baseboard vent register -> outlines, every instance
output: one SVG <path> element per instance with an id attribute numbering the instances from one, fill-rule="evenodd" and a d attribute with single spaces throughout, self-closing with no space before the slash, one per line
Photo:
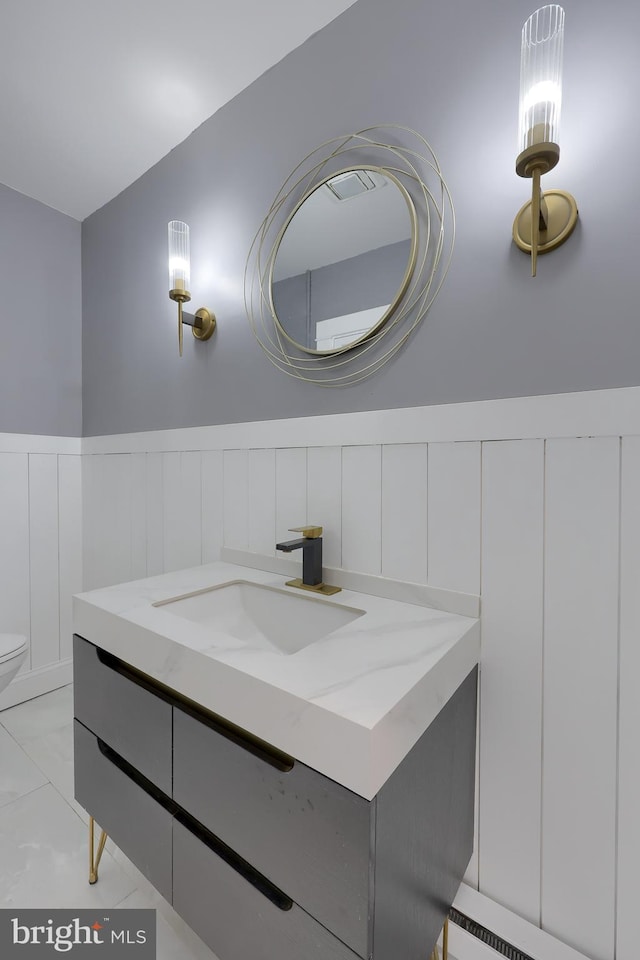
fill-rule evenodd
<path id="1" fill-rule="evenodd" d="M 493 949 L 508 960 L 534 960 L 536 959 L 523 952 L 494 933 L 454 908 L 450 909 L 449 920 L 480 941 Z"/>

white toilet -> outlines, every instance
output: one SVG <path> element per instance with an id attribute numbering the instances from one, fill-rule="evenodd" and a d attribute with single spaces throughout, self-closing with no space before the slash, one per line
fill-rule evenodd
<path id="1" fill-rule="evenodd" d="M 27 641 L 24 636 L 15 634 L 4 634 L 0 633 L 0 691 L 7 687 L 21 666 L 26 656 L 27 650 Z"/>

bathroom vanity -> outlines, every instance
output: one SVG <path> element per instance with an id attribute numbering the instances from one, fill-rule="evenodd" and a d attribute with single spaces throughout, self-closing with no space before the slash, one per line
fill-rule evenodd
<path id="1" fill-rule="evenodd" d="M 424 960 L 434 944 L 472 852 L 478 626 L 476 619 L 347 589 L 331 600 L 304 597 L 300 608 L 282 586 L 285 578 L 263 571 L 219 563 L 81 595 L 74 600 L 75 777 L 77 799 L 221 960 Z M 316 628 L 313 642 L 294 643 L 305 615 Z M 278 614 L 290 621 L 285 647 L 278 648 Z"/>

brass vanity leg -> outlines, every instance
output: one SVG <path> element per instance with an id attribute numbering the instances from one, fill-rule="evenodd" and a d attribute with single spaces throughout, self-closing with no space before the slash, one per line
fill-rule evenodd
<path id="1" fill-rule="evenodd" d="M 93 817 L 90 817 L 89 826 L 89 884 L 95 884 L 98 879 L 98 869 L 102 854 L 104 850 L 107 838 L 106 832 L 102 830 L 98 847 L 97 853 L 94 858 L 94 842 L 95 822 Z"/>
<path id="2" fill-rule="evenodd" d="M 448 960 L 448 917 L 444 924 L 442 934 L 442 960 Z M 438 946 L 436 942 L 429 959 L 430 960 L 440 960 Z"/>

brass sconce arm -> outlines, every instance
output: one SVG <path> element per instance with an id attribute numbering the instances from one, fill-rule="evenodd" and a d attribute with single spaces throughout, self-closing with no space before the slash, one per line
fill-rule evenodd
<path id="1" fill-rule="evenodd" d="M 546 244 L 549 221 L 549 209 L 546 198 L 541 189 L 541 176 L 557 164 L 559 157 L 559 148 L 554 144 L 550 143 L 536 146 L 533 151 L 529 149 L 518 158 L 516 169 L 519 175 L 532 178 L 532 197 L 530 213 L 530 244 L 532 272 L 534 278 L 537 272 L 537 257 L 541 242 Z"/>
<path id="2" fill-rule="evenodd" d="M 516 171 L 520 176 L 532 179 L 532 198 L 518 212 L 513 225 L 513 240 L 520 249 L 531 254 L 531 276 L 536 277 L 538 254 L 552 251 L 562 244 L 571 234 L 577 222 L 578 212 L 576 201 L 571 194 L 560 190 L 550 190 L 543 194 L 540 178 L 557 164 L 559 157 L 559 148 L 555 143 L 537 144 L 524 152 L 517 158 Z"/>
<path id="3" fill-rule="evenodd" d="M 531 250 L 532 277 L 535 277 L 537 269 L 537 259 L 540 231 L 546 231 L 548 219 L 548 211 L 547 216 L 543 216 L 543 200 L 540 181 L 541 177 L 541 170 L 537 166 L 533 173 L 532 186 L 532 211 L 531 215 L 532 223 Z M 544 210 L 547 211 L 546 201 L 544 203 Z"/>
<path id="4" fill-rule="evenodd" d="M 216 319 L 214 314 L 206 308 L 202 307 L 197 310 L 195 314 L 187 313 L 183 311 L 183 302 L 186 302 L 191 298 L 182 291 L 179 296 L 173 296 L 177 292 L 172 290 L 170 293 L 170 298 L 177 301 L 178 305 L 178 325 L 179 355 L 182 356 L 183 352 L 183 325 L 191 326 L 193 335 L 197 339 L 203 341 L 208 340 L 214 333 L 216 326 Z"/>

